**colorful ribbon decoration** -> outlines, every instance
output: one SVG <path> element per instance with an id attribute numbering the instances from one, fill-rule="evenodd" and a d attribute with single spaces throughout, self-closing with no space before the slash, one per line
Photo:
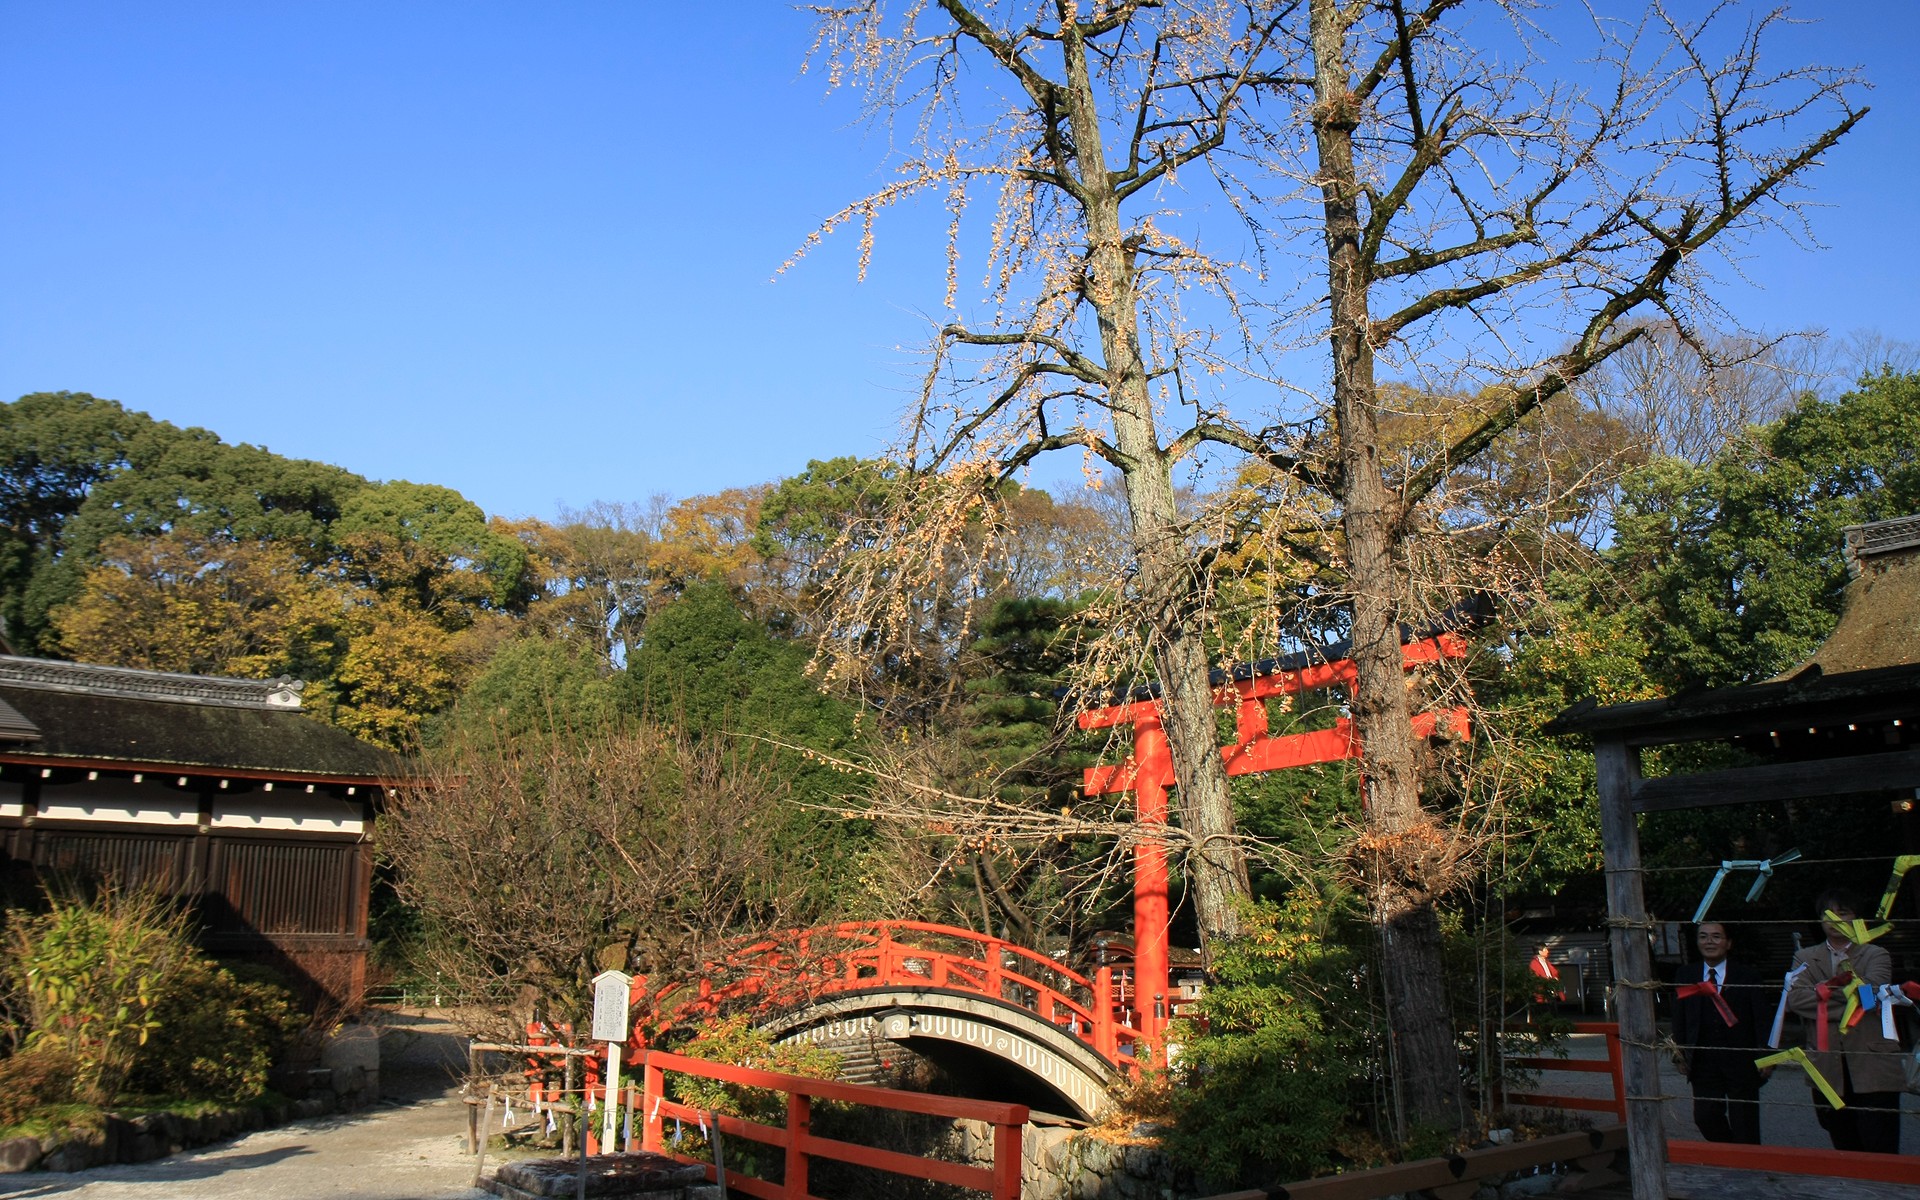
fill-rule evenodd
<path id="1" fill-rule="evenodd" d="M 1693 917 L 1693 923 L 1698 924 L 1704 919 L 1722 884 L 1730 873 L 1737 870 L 1754 870 L 1759 872 L 1746 897 L 1747 902 L 1757 901 L 1776 866 L 1798 860 L 1802 852 L 1796 848 L 1769 859 L 1761 860 L 1723 860 L 1715 874 Z M 1920 856 L 1915 856 L 1916 862 L 1920 862 Z"/>
<path id="2" fill-rule="evenodd" d="M 1778 1050 L 1783 1034 L 1784 1019 L 1787 1009 L 1788 995 L 1793 982 L 1799 975 L 1809 969 L 1809 964 L 1802 963 L 1785 974 L 1783 987 L 1776 1011 L 1767 1045 Z"/>
<path id="3" fill-rule="evenodd" d="M 1920 1008 L 1920 984 L 1909 982 L 1904 984 L 1884 984 L 1877 989 L 1881 1021 L 1882 1036 L 1889 1041 L 1897 1041 L 1897 1031 L 1895 1027 L 1895 1007 L 1904 1006 Z"/>
<path id="4" fill-rule="evenodd" d="M 1876 918 L 1884 921 L 1890 917 L 1901 884 L 1908 871 L 1915 866 L 1920 866 L 1920 855 L 1904 855 L 1894 858 L 1891 876 L 1876 913 Z"/>
<path id="5" fill-rule="evenodd" d="M 1843 990 L 1847 1000 L 1840 1022 L 1840 1027 L 1843 1032 L 1857 1024 L 1867 1011 L 1871 1010 L 1876 1002 L 1875 989 L 1870 985 L 1863 985 L 1862 981 L 1856 978 L 1848 983 Z"/>
<path id="6" fill-rule="evenodd" d="M 1817 999 L 1816 1014 L 1816 1049 L 1821 1052 L 1829 1051 L 1828 1014 L 1829 1010 L 1829 999 L 1836 988 L 1843 989 L 1854 980 L 1851 971 L 1843 971 L 1832 978 L 1815 986 Z"/>
<path id="7" fill-rule="evenodd" d="M 1851 942 L 1857 945 L 1865 945 L 1892 930 L 1891 924 L 1882 924 L 1876 927 L 1869 928 L 1865 919 L 1856 917 L 1846 920 L 1840 918 L 1831 910 L 1827 910 L 1822 914 L 1826 921 L 1846 934 Z"/>
<path id="8" fill-rule="evenodd" d="M 1818 1087 L 1833 1108 L 1837 1110 L 1845 1107 L 1845 1103 L 1818 1069 L 1811 1061 L 1803 1048 L 1795 1047 L 1755 1060 L 1755 1067 L 1760 1068 L 1782 1065 L 1794 1065 L 1804 1070 L 1813 1084 Z"/>
<path id="9" fill-rule="evenodd" d="M 1681 985 L 1676 989 L 1676 998 L 1685 999 L 1700 995 L 1705 995 L 1710 997 L 1715 1008 L 1724 1023 L 1730 1028 L 1738 1024 L 1737 1018 L 1728 1005 L 1719 989 L 1706 980 L 1694 983 Z"/>

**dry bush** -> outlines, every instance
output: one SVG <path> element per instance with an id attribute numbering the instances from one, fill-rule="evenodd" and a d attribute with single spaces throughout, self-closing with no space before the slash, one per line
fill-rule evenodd
<path id="1" fill-rule="evenodd" d="M 457 993 L 494 998 L 493 1015 L 500 1020 L 580 1021 L 590 1000 L 591 976 L 610 968 L 662 979 L 688 976 L 729 936 L 815 920 L 803 881 L 812 870 L 768 751 L 757 744 L 716 737 L 700 739 L 642 723 L 591 735 L 531 736 L 479 746 L 467 742 L 434 754 L 417 783 L 395 794 L 384 842 L 398 872 L 398 891 L 421 912 L 426 930 L 422 967 L 441 973 Z"/>

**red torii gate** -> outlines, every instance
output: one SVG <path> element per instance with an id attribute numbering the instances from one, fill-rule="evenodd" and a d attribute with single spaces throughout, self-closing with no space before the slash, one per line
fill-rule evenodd
<path id="1" fill-rule="evenodd" d="M 1343 659 L 1270 670 L 1215 688 L 1215 706 L 1236 705 L 1236 740 L 1221 750 L 1229 777 L 1357 758 L 1362 749 L 1350 719 L 1343 716 L 1328 730 L 1277 736 L 1269 735 L 1266 699 L 1353 683 L 1357 672 L 1351 659 Z M 1137 1033 L 1151 1045 L 1156 1063 L 1165 1064 L 1164 1030 L 1169 1017 L 1169 905 L 1165 842 L 1149 833 L 1136 844 L 1134 900 L 1134 1002 Z M 1123 764 L 1091 767 L 1084 771 L 1083 791 L 1089 796 L 1134 791 L 1139 825 L 1164 827 L 1167 820 L 1167 789 L 1175 784 L 1170 747 L 1162 727 L 1160 701 L 1144 699 L 1084 712 L 1077 719 L 1081 729 L 1133 726 L 1134 752 Z M 1402 643 L 1406 669 L 1467 656 L 1467 642 L 1460 634 L 1445 632 Z M 1468 712 L 1464 706 L 1414 715 L 1413 728 L 1417 736 L 1430 737 L 1444 724 L 1458 737 L 1468 736 Z"/>

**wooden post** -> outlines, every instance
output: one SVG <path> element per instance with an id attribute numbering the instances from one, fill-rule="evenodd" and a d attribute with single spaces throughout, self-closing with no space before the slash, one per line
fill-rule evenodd
<path id="1" fill-rule="evenodd" d="M 996 1123 L 994 1127 L 994 1179 L 993 1200 L 1019 1200 L 1022 1182 L 1024 1125 Z"/>
<path id="2" fill-rule="evenodd" d="M 810 1136 L 810 1098 L 807 1094 L 795 1091 L 788 1095 L 787 1130 L 788 1139 L 785 1154 L 783 1194 L 792 1197 L 805 1197 L 809 1195 L 809 1148 L 807 1144 Z"/>
<path id="3" fill-rule="evenodd" d="M 561 1151 L 563 1156 L 572 1154 L 576 1137 L 584 1137 L 584 1123 L 578 1119 L 585 1111 L 584 1099 L 585 1089 L 581 1088 L 582 1099 L 577 1113 L 571 1112 L 563 1114 L 561 1125 L 562 1140 Z M 574 1057 L 569 1055 L 564 1058 L 563 1088 L 562 1095 L 571 1100 L 575 1093 L 576 1065 Z"/>
<path id="4" fill-rule="evenodd" d="M 641 1103 L 642 1113 L 642 1150 L 658 1153 L 662 1150 L 661 1128 L 655 1103 L 664 1093 L 664 1073 L 652 1063 L 651 1054 L 643 1054 Z"/>
<path id="5" fill-rule="evenodd" d="M 1623 1048 L 1630 1179 L 1635 1200 L 1667 1200 L 1667 1151 L 1657 1049 L 1655 1043 L 1653 977 L 1636 815 L 1632 805 L 1634 789 L 1640 778 L 1637 748 L 1615 741 L 1595 744 L 1605 876 L 1615 983 L 1615 1003 Z"/>

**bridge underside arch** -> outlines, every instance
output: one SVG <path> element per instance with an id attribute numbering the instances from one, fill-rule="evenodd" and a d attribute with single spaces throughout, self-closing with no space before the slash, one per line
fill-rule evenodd
<path id="1" fill-rule="evenodd" d="M 1025 1009 L 964 992 L 930 989 L 885 988 L 831 995 L 758 1023 L 779 1041 L 811 1041 L 839 1051 L 852 1063 L 871 1064 L 875 1047 L 898 1046 L 936 1065 L 971 1098 L 1023 1103 L 1034 1109 L 1096 1122 L 1110 1106 L 1110 1089 L 1120 1076 L 1119 1069 L 1083 1041 Z"/>

